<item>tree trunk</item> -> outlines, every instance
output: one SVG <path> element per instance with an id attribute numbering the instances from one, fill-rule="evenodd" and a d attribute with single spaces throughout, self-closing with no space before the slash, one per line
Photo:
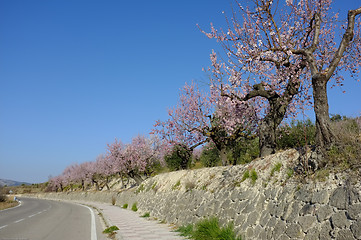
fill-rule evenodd
<path id="1" fill-rule="evenodd" d="M 222 166 L 226 166 L 229 165 L 229 161 L 228 161 L 226 148 L 224 148 L 226 147 L 219 149 L 220 157 L 222 162 Z"/>
<path id="2" fill-rule="evenodd" d="M 314 104 L 314 108 L 316 120 L 316 145 L 322 149 L 327 149 L 335 143 L 336 137 L 333 132 L 330 122 L 329 111 L 328 99 L 327 94 L 327 80 L 324 75 L 318 74 L 312 78 L 313 92 Z"/>
<path id="3" fill-rule="evenodd" d="M 264 157 L 275 153 L 276 145 L 276 134 L 275 132 L 276 128 L 273 120 L 270 116 L 266 116 L 261 122 L 259 128 L 259 141 L 260 157 Z"/>
<path id="4" fill-rule="evenodd" d="M 133 171 L 130 171 L 128 174 L 128 176 L 135 180 L 136 184 L 137 185 L 139 186 L 143 181 L 142 177 L 140 176 L 141 175 Z"/>

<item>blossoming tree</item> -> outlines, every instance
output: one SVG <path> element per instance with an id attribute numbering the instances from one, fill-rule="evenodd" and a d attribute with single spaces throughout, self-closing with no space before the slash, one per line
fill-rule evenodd
<path id="1" fill-rule="evenodd" d="M 183 144 L 189 151 L 187 155 L 189 158 L 193 149 L 206 142 L 212 141 L 219 150 L 223 165 L 229 165 L 226 154 L 226 148 L 230 145 L 232 141 L 236 141 L 238 138 L 250 135 L 254 126 L 254 118 L 252 118 L 253 109 L 243 103 L 231 101 L 222 97 L 217 88 L 210 87 L 209 93 L 201 92 L 194 82 L 191 84 L 186 84 L 181 90 L 179 101 L 176 107 L 168 111 L 169 119 L 166 121 L 157 121 L 153 133 L 158 134 L 171 145 Z"/>
<path id="2" fill-rule="evenodd" d="M 274 152 L 276 140 L 276 129 L 287 114 L 295 113 L 298 107 L 302 107 L 310 101 L 310 93 L 309 89 L 312 85 L 317 129 L 317 145 L 323 146 L 333 142 L 333 135 L 329 123 L 327 96 L 327 84 L 333 75 L 337 84 L 341 84 L 342 78 L 339 74 L 342 70 L 351 70 L 352 74 L 356 73 L 361 58 L 360 54 L 359 21 L 357 22 L 358 30 L 354 33 L 355 21 L 355 16 L 361 13 L 361 8 L 349 11 L 347 26 L 341 25 L 346 30 L 338 47 L 335 41 L 338 14 L 330 13 L 331 0 L 302 0 L 296 1 L 286 0 L 283 5 L 281 1 L 261 0 L 254 0 L 252 5 L 246 8 L 238 4 L 239 16 L 235 13 L 231 19 L 226 18 L 228 26 L 226 30 L 217 30 L 211 23 L 211 32 L 202 31 L 210 38 L 215 38 L 221 43 L 227 54 L 227 61 L 223 63 L 217 60 L 217 56 L 214 52 L 211 54 L 212 66 L 211 70 L 216 77 L 212 80 L 218 84 L 223 96 L 240 101 L 247 101 L 254 98 L 263 99 L 260 103 L 264 108 L 262 121 L 260 122 L 259 129 L 261 157 Z M 358 36 L 352 41 L 354 35 Z"/>

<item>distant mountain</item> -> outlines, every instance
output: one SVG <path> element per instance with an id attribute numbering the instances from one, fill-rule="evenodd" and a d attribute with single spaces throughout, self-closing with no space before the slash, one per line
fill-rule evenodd
<path id="1" fill-rule="evenodd" d="M 0 186 L 18 186 L 23 184 L 28 185 L 30 185 L 30 183 L 22 182 L 14 181 L 12 180 L 0 179 Z"/>

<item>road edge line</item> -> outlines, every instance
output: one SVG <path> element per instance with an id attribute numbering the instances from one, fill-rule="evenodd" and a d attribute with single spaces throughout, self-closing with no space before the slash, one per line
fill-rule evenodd
<path id="1" fill-rule="evenodd" d="M 94 211 L 89 207 L 85 205 L 79 204 L 80 205 L 84 207 L 88 208 L 91 213 L 91 240 L 97 240 L 96 226 L 95 217 Z"/>

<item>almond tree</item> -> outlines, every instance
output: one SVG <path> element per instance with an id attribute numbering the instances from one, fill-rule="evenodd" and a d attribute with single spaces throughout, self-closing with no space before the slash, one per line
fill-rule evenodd
<path id="1" fill-rule="evenodd" d="M 275 148 L 276 130 L 283 119 L 290 113 L 296 111 L 297 107 L 302 107 L 309 102 L 310 97 L 309 86 L 313 86 L 313 95 L 316 118 L 317 134 L 317 144 L 322 147 L 331 144 L 335 138 L 329 124 L 329 119 L 327 97 L 327 84 L 334 75 L 337 85 L 342 83 L 341 70 L 350 70 L 354 77 L 360 62 L 360 24 L 358 20 L 356 33 L 354 32 L 355 24 L 355 17 L 360 14 L 361 8 L 349 11 L 347 25 L 340 25 L 345 30 L 340 43 L 337 47 L 335 40 L 338 14 L 331 14 L 330 10 L 331 0 L 301 0 L 297 1 L 287 0 L 283 3 L 278 1 L 264 0 L 254 0 L 251 6 L 243 8 L 239 3 L 237 7 L 241 15 L 234 13 L 231 19 L 226 18 L 228 26 L 226 30 L 217 30 L 212 24 L 210 33 L 203 32 L 210 38 L 215 38 L 221 43 L 227 54 L 227 61 L 223 63 L 219 62 L 215 53 L 211 55 L 212 65 L 211 72 L 217 76 L 213 79 L 222 91 L 222 95 L 240 101 L 247 101 L 254 98 L 261 98 L 265 100 L 263 118 L 259 126 L 261 157 L 273 153 Z"/>
<path id="2" fill-rule="evenodd" d="M 122 176 L 133 178 L 136 182 L 139 185 L 143 180 L 142 176 L 150 173 L 150 169 L 155 162 L 160 160 L 159 158 L 162 154 L 162 149 L 161 145 L 156 138 L 150 139 L 143 136 L 138 136 L 133 138 L 131 143 L 124 145 L 119 141 L 115 140 L 115 142 L 111 144 L 108 144 L 108 152 L 107 156 L 112 163 L 114 172 L 118 173 Z"/>
<path id="3" fill-rule="evenodd" d="M 216 88 L 211 87 L 209 93 L 201 92 L 194 82 L 190 85 L 186 84 L 181 90 L 179 101 L 176 107 L 168 111 L 169 119 L 166 121 L 157 121 L 152 133 L 158 134 L 171 145 L 182 145 L 188 152 L 185 157 L 190 158 L 193 150 L 198 146 L 208 141 L 212 141 L 220 152 L 223 165 L 229 165 L 226 155 L 226 148 L 230 145 L 232 141 L 236 141 L 240 137 L 248 136 L 254 124 L 253 113 L 254 109 L 242 103 L 231 101 L 222 97 Z"/>

